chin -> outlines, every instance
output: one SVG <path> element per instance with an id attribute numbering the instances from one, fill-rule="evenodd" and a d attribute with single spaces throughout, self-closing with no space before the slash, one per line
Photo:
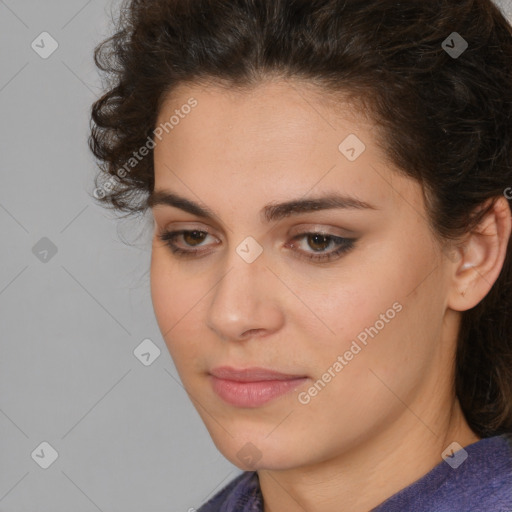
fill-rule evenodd
<path id="1" fill-rule="evenodd" d="M 269 430 L 259 432 L 254 429 L 252 435 L 245 429 L 237 432 L 244 432 L 243 434 L 230 430 L 233 437 L 223 431 L 221 435 L 212 436 L 213 441 L 217 448 L 227 460 L 242 470 L 246 471 L 269 470 L 287 470 L 304 464 L 304 443 L 294 443 L 286 436 L 286 432 L 282 431 L 280 436 L 276 436 L 272 439 L 268 436 Z"/>

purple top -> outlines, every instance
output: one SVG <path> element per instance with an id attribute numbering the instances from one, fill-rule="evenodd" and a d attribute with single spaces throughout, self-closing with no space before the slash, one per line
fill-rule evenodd
<path id="1" fill-rule="evenodd" d="M 512 433 L 486 438 L 467 446 L 462 450 L 449 452 L 444 460 L 422 477 L 384 501 L 370 512 L 401 512 L 405 511 L 424 512 L 512 512 Z M 232 481 L 199 509 L 197 512 L 263 512 L 263 500 L 259 485 L 257 472 L 244 472 Z"/>

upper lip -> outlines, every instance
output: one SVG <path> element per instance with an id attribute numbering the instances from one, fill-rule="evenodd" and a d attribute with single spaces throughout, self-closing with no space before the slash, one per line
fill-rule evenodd
<path id="1" fill-rule="evenodd" d="M 303 375 L 297 375 L 287 374 L 264 368 L 258 367 L 254 367 L 239 369 L 226 366 L 218 367 L 210 370 L 210 374 L 218 378 L 242 382 L 268 381 L 273 380 L 288 380 L 307 377 Z"/>

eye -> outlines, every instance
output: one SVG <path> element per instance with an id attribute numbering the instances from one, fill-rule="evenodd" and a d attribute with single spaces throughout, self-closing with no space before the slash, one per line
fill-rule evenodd
<path id="1" fill-rule="evenodd" d="M 316 232 L 303 233 L 294 237 L 293 241 L 304 239 L 305 244 L 297 244 L 302 246 L 299 252 L 299 257 L 303 257 L 309 260 L 324 262 L 330 261 L 353 249 L 356 240 L 352 238 L 345 238 L 333 235 Z M 292 243 L 289 247 L 296 247 L 296 244 Z M 313 252 L 303 249 L 312 248 Z M 325 252 L 331 246 L 331 251 Z"/>
<path id="2" fill-rule="evenodd" d="M 196 249 L 184 249 L 178 246 L 175 241 L 180 235 L 183 239 L 186 247 L 195 247 L 201 244 L 209 234 L 208 232 L 199 230 L 179 230 L 177 231 L 165 231 L 159 234 L 158 233 L 158 238 L 164 242 L 171 250 L 175 254 L 181 256 L 191 256 L 203 251 Z"/>
<path id="3" fill-rule="evenodd" d="M 298 257 L 319 262 L 326 262 L 339 257 L 353 248 L 355 244 L 356 239 L 339 237 L 334 235 L 317 232 L 311 232 L 309 233 L 302 233 L 294 237 L 286 246 L 293 249 L 301 246 L 297 251 Z M 158 238 L 164 242 L 170 249 L 172 253 L 180 257 L 202 257 L 197 255 L 203 252 L 203 256 L 210 252 L 194 248 L 203 246 L 204 241 L 208 236 L 212 236 L 208 232 L 199 230 L 179 230 L 177 231 L 165 231 L 158 234 Z M 296 241 L 302 239 L 306 242 L 306 247 L 302 244 L 297 244 Z M 181 239 L 182 245 L 175 243 Z M 307 250 L 308 246 L 313 252 Z M 325 251 L 330 247 L 331 251 Z"/>

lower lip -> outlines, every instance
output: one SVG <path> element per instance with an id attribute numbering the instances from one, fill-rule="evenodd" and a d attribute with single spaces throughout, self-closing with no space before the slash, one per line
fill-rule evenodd
<path id="1" fill-rule="evenodd" d="M 235 406 L 253 408 L 261 406 L 272 400 L 289 392 L 296 388 L 305 382 L 308 378 L 299 378 L 287 380 L 275 380 L 251 382 L 243 382 L 227 380 L 211 376 L 212 387 L 219 397 L 228 403 Z"/>

